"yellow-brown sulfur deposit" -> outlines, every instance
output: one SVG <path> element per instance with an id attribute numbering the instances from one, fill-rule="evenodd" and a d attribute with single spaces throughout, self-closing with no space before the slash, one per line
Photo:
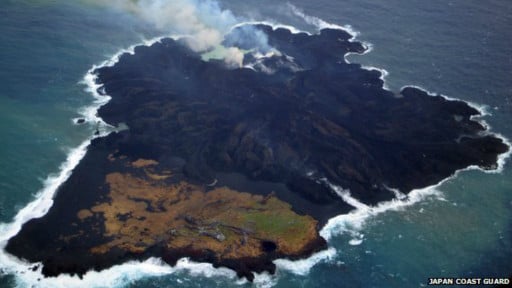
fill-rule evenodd
<path id="1" fill-rule="evenodd" d="M 172 184 L 164 180 L 171 176 L 170 170 L 162 176 L 148 170 L 149 166 L 153 167 L 158 165 L 157 161 L 140 159 L 131 164 L 135 171 L 141 169 L 146 172 L 137 177 L 130 173 L 109 173 L 106 178 L 109 189 L 107 201 L 78 212 L 77 217 L 82 220 L 89 219 L 98 219 L 104 227 L 106 242 L 91 249 L 91 253 L 105 253 L 115 247 L 134 253 L 142 253 L 155 244 L 164 245 L 170 249 L 180 249 L 184 248 L 200 251 L 212 251 L 218 259 L 236 259 L 248 257 L 259 257 L 266 253 L 262 247 L 262 242 L 272 241 L 271 247 L 278 253 L 289 255 L 298 255 L 318 239 L 317 222 L 312 217 L 299 215 L 291 210 L 291 206 L 272 195 L 266 196 L 255 195 L 221 187 L 206 191 L 204 187 L 182 181 Z"/>

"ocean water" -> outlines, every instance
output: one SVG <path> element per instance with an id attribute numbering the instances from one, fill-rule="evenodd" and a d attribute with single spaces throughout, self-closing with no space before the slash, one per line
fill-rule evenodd
<path id="1" fill-rule="evenodd" d="M 58 173 L 70 150 L 78 146 L 94 132 L 94 125 L 75 125 L 72 120 L 95 100 L 80 82 L 91 67 L 108 59 L 118 50 L 165 33 L 144 20 L 95 0 L 87 1 L 3 0 L 0 6 L 0 232 L 8 231 L 18 212 L 40 195 L 49 175 Z M 429 277 L 511 277 L 512 237 L 512 166 L 506 162 L 501 173 L 487 173 L 477 170 L 464 171 L 437 187 L 416 191 L 407 203 L 389 203 L 385 206 L 341 217 L 322 230 L 323 235 L 329 236 L 329 250 L 302 261 L 279 261 L 276 276 L 258 275 L 256 286 L 300 287 L 422 287 Z M 269 0 L 251 1 L 220 1 L 221 8 L 230 9 L 239 20 L 266 20 L 290 25 L 311 32 L 323 21 L 340 25 L 351 25 L 352 29 L 359 32 L 357 39 L 372 44 L 372 51 L 364 55 L 349 55 L 349 61 L 387 70 L 386 85 L 394 91 L 405 85 L 418 85 L 430 91 L 482 105 L 487 115 L 483 119 L 493 130 L 512 140 L 512 34 L 512 2 L 504 0 L 401 1 L 397 0 L 291 1 L 284 3 Z M 238 287 L 250 284 L 237 280 L 233 272 L 226 269 L 214 269 L 209 265 L 181 261 L 178 270 L 160 265 L 156 259 L 144 263 L 119 266 L 102 273 L 100 282 L 96 282 L 92 273 L 83 280 L 67 277 L 45 281 L 34 280 L 33 274 L 14 271 L 2 263 L 6 258 L 0 258 L 0 287 L 23 287 L 30 283 L 38 285 L 67 287 L 71 286 L 174 287 Z"/>

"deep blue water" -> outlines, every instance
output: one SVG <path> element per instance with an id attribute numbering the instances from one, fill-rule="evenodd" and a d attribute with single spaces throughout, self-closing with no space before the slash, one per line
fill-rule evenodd
<path id="1" fill-rule="evenodd" d="M 144 21 L 126 12 L 108 7 L 99 1 L 4 1 L 0 3 L 0 220 L 0 231 L 6 230 L 16 213 L 34 198 L 49 174 L 57 173 L 69 150 L 91 135 L 95 127 L 74 125 L 71 119 L 78 117 L 80 108 L 89 105 L 93 99 L 79 82 L 90 67 L 107 59 L 118 50 L 163 33 Z M 421 287 L 429 277 L 469 277 L 506 276 L 511 271 L 512 241 L 512 167 L 507 163 L 502 174 L 487 174 L 480 171 L 466 171 L 441 186 L 441 196 L 431 196 L 418 203 L 398 211 L 390 211 L 368 218 L 360 229 L 346 230 L 329 241 L 330 246 L 336 249 L 336 255 L 315 265 L 303 276 L 283 268 L 266 283 L 282 287 Z M 398 1 L 354 0 L 334 1 L 321 0 L 317 1 L 289 1 L 307 14 L 340 25 L 348 24 L 361 33 L 357 39 L 373 43 L 373 52 L 362 56 L 351 55 L 349 61 L 386 69 L 389 73 L 385 82 L 393 91 L 410 84 L 418 85 L 431 91 L 485 105 L 491 115 L 484 118 L 494 131 L 512 139 L 512 39 L 512 2 L 505 0 Z M 195 266 L 195 271 L 181 270 L 172 274 L 140 278 L 144 270 L 132 269 L 116 283 L 122 286 L 139 287 L 205 287 L 239 287 L 235 279 L 225 276 L 207 276 Z M 231 9 L 239 19 L 272 20 L 312 31 L 313 27 L 291 13 L 289 5 L 273 1 L 231 1 L 221 1 L 222 7 Z M 0 275 L 0 286 L 14 287 L 24 276 Z M 359 245 L 349 245 L 354 238 L 364 239 Z"/>

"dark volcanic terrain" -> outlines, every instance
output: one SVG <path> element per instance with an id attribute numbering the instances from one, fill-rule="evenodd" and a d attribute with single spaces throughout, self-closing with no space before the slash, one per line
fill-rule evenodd
<path id="1" fill-rule="evenodd" d="M 251 280 L 254 272 L 274 271 L 273 259 L 306 257 L 327 246 L 317 232 L 328 219 L 353 209 L 332 190 L 330 184 L 349 189 L 352 196 L 369 205 L 393 198 L 392 188 L 405 192 L 437 183 L 460 169 L 473 165 L 486 169 L 495 169 L 498 155 L 510 149 L 502 140 L 488 133 L 485 127 L 471 119 L 480 113 L 463 101 L 450 101 L 409 86 L 398 93 L 384 90 L 380 72 L 364 70 L 359 64 L 348 64 L 343 57 L 348 53 L 363 53 L 365 48 L 344 31 L 325 29 L 316 35 L 292 34 L 289 30 L 257 25 L 236 28 L 223 44 L 247 50 L 243 68 L 230 69 L 220 60 L 203 61 L 199 54 L 188 49 L 183 40 L 164 39 L 150 46 L 137 46 L 133 55 L 124 53 L 113 67 L 103 67 L 94 71 L 103 91 L 113 99 L 97 112 L 109 124 L 125 123 L 130 129 L 93 140 L 86 155 L 57 193 L 54 205 L 44 217 L 27 222 L 19 234 L 9 241 L 6 251 L 33 262 L 42 261 L 45 276 L 54 276 L 63 273 L 84 273 L 90 269 L 102 269 L 134 259 L 145 259 L 156 256 L 171 264 L 184 257 L 228 267 Z M 258 57 L 246 36 L 255 28 L 267 35 L 269 46 L 279 51 L 268 57 Z"/>

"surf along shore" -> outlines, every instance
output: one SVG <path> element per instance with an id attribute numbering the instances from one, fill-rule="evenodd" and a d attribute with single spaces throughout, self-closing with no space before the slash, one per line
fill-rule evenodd
<path id="1" fill-rule="evenodd" d="M 253 280 L 253 272 L 275 272 L 274 260 L 280 258 L 300 259 L 327 248 L 326 242 L 319 234 L 319 230 L 331 218 L 355 210 L 328 182 L 343 188 L 353 197 L 366 205 L 374 205 L 397 197 L 396 191 L 405 194 L 414 189 L 433 185 L 469 166 L 490 170 L 497 169 L 499 156 L 510 149 L 503 140 L 487 132 L 485 127 L 473 119 L 481 112 L 464 102 L 431 95 L 414 87 L 404 88 L 399 95 L 385 89 L 381 73 L 344 61 L 346 53 L 364 53 L 365 47 L 346 32 L 338 29 L 324 29 L 319 34 L 293 33 L 287 29 L 256 25 L 269 39 L 269 44 L 278 51 L 263 58 L 252 52 L 247 54 L 241 68 L 227 68 L 222 60 L 203 61 L 198 53 L 192 51 L 179 39 L 165 38 L 148 46 L 136 46 L 133 54 L 122 54 L 115 63 L 94 69 L 101 92 L 113 98 L 97 112 L 105 122 L 115 126 L 125 123 L 129 129 L 92 140 L 86 154 L 57 192 L 51 210 L 41 218 L 29 220 L 17 235 L 10 239 L 6 251 L 31 262 L 42 262 L 44 276 L 56 276 L 62 273 L 83 275 L 91 269 L 100 270 L 131 260 L 143 260 L 157 256 L 173 266 L 182 257 L 234 269 L 238 276 Z M 255 48 L 228 35 L 225 43 L 249 51 Z M 239 26 L 233 33 L 244 33 L 244 26 Z"/>

